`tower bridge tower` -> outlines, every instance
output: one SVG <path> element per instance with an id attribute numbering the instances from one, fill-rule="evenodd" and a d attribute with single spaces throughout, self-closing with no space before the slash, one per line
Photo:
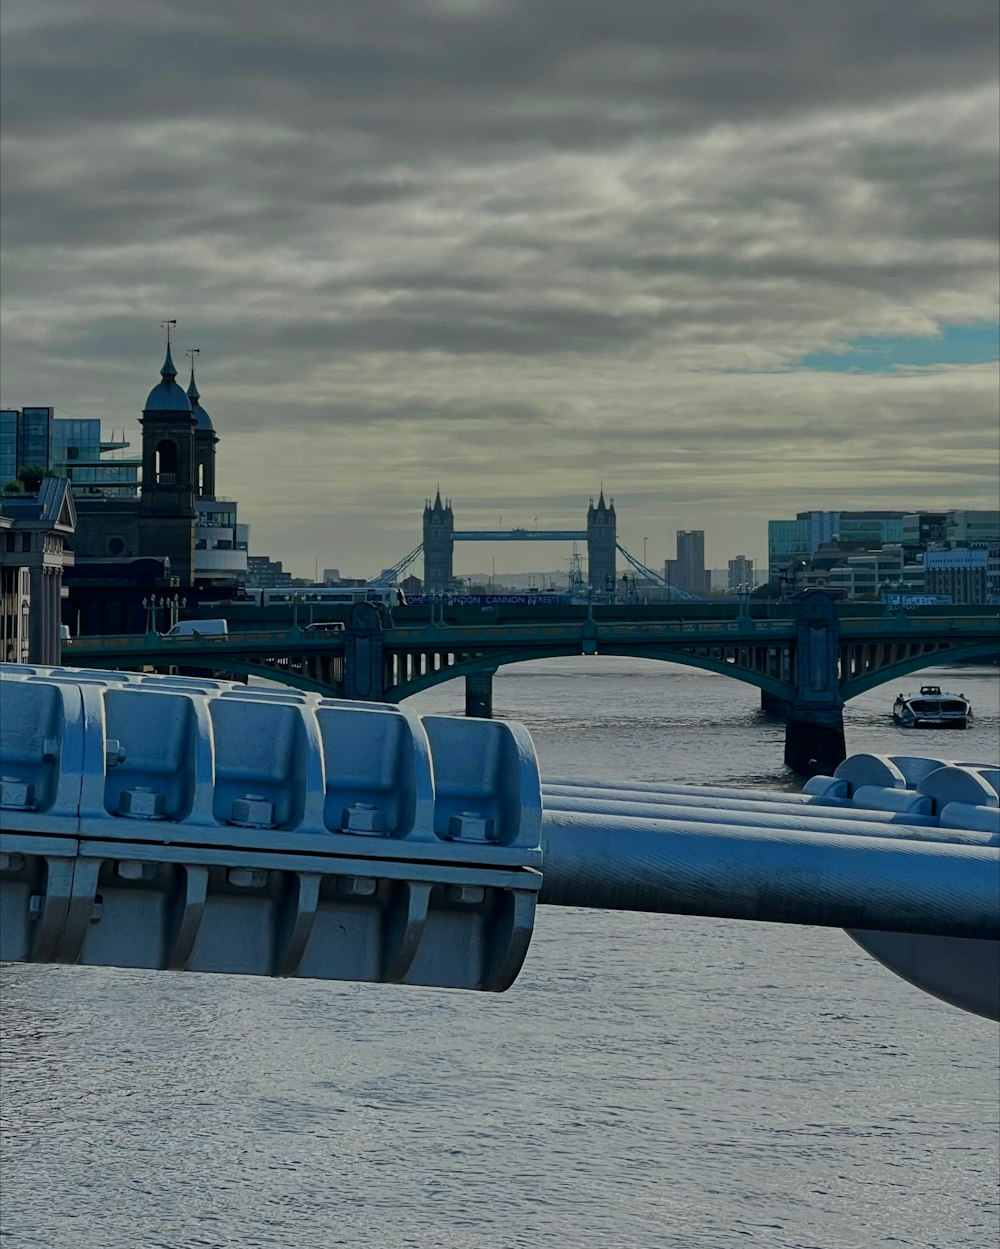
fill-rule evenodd
<path id="1" fill-rule="evenodd" d="M 606 505 L 602 487 L 596 507 L 591 497 L 587 518 L 588 581 L 594 595 L 611 595 L 615 590 L 617 542 L 615 508 L 613 499 Z"/>
<path id="2" fill-rule="evenodd" d="M 433 504 L 426 500 L 423 519 L 424 578 L 425 588 L 428 592 L 446 592 L 453 582 L 454 517 L 450 499 L 443 503 L 438 489 Z"/>

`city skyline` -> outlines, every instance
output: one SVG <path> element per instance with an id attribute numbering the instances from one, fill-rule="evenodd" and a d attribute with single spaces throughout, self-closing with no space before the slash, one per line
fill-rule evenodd
<path id="1" fill-rule="evenodd" d="M 162 361 L 161 319 L 176 318 L 175 355 L 200 347 L 199 383 L 225 445 L 219 492 L 237 497 L 258 549 L 306 575 L 317 560 L 371 576 L 418 542 L 421 505 L 439 482 L 467 527 L 574 524 L 601 486 L 618 501 L 622 543 L 660 568 L 679 529 L 704 529 L 709 567 L 741 553 L 764 565 L 767 519 L 810 509 L 995 507 L 997 503 L 996 8 L 983 2 L 817 6 L 689 4 L 604 6 L 491 2 L 377 3 L 342 12 L 297 0 L 272 14 L 223 3 L 202 10 L 178 0 L 149 9 L 86 0 L 70 7 L 13 0 L 4 8 L 4 406 L 51 404 L 65 417 L 95 417 L 138 442 L 138 412 Z"/>

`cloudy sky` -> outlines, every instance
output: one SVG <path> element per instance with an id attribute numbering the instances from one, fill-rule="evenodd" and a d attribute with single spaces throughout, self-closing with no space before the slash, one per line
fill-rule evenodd
<path id="1" fill-rule="evenodd" d="M 220 492 L 238 498 L 254 547 L 304 574 L 327 565 L 368 576 L 418 543 L 423 501 L 439 482 L 463 528 L 578 525 L 601 482 L 617 502 L 620 538 L 652 564 L 672 554 L 676 528 L 705 528 L 710 562 L 766 552 L 766 519 L 813 507 L 997 506 L 998 109 L 996 0 L 366 0 L 342 5 L 319 0 L 5 0 L 3 52 L 3 405 L 44 404 L 138 434 L 137 417 L 162 360 L 162 318 L 177 317 L 176 351 L 200 347 L 199 385 L 220 436 Z M 457 570 L 558 568 L 564 549 L 459 547 Z"/>

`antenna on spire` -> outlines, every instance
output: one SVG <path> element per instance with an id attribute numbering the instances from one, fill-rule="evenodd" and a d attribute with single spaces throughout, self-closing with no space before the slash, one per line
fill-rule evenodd
<path id="1" fill-rule="evenodd" d="M 186 354 L 190 361 L 190 366 L 193 372 L 196 358 L 200 353 L 200 349 L 193 348 L 187 349 Z"/>
<path id="2" fill-rule="evenodd" d="M 171 343 L 171 332 L 172 328 L 176 327 L 177 321 L 176 319 L 167 319 L 162 321 L 160 326 L 166 330 L 166 336 L 168 350 Z"/>

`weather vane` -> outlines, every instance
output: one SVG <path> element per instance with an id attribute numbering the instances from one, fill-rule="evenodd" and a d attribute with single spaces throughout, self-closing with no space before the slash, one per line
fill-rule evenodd
<path id="1" fill-rule="evenodd" d="M 171 329 L 176 326 L 177 322 L 176 319 L 168 319 L 161 321 L 161 327 L 166 330 L 167 347 L 169 348 L 171 339 Z"/>
<path id="2" fill-rule="evenodd" d="M 190 361 L 190 365 L 193 373 L 195 363 L 195 359 L 198 354 L 200 354 L 200 349 L 193 348 L 187 349 L 186 354 Z"/>

